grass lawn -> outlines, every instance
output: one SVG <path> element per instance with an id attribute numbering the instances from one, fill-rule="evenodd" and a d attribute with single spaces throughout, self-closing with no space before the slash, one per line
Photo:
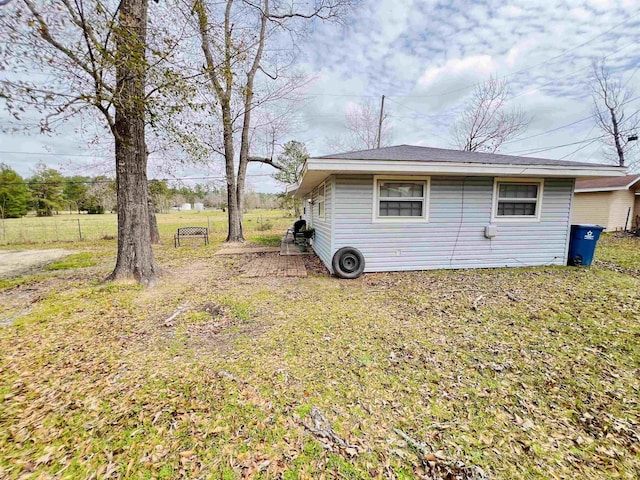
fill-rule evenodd
<path id="1" fill-rule="evenodd" d="M 43 244 L 67 242 L 78 242 L 82 233 L 82 240 L 95 241 L 113 238 L 117 233 L 117 214 L 92 215 L 63 213 L 52 217 L 36 217 L 32 215 L 18 219 L 0 219 L 0 246 L 9 246 L 25 244 Z M 224 239 L 226 232 L 226 213 L 218 210 L 206 210 L 201 212 L 193 211 L 172 212 L 156 215 L 161 236 L 171 239 L 177 228 L 183 226 L 201 226 L 208 227 L 214 236 Z M 284 217 L 282 211 L 268 210 L 255 210 L 245 213 L 245 227 L 249 237 L 259 237 L 261 232 L 266 232 L 272 235 L 289 226 L 293 219 Z"/>
<path id="2" fill-rule="evenodd" d="M 472 478 L 530 479 L 534 478 L 635 479 L 640 475 L 640 279 L 638 272 L 640 239 L 603 238 L 594 268 L 537 268 L 369 274 L 353 281 L 337 280 L 315 268 L 308 278 L 241 278 L 237 271 L 254 256 L 213 257 L 225 234 L 216 227 L 211 244 L 173 248 L 172 235 L 177 225 L 192 224 L 193 218 L 160 217 L 164 245 L 155 250 L 166 275 L 155 289 L 100 283 L 114 265 L 115 241 L 105 240 L 55 244 L 79 253 L 33 275 L 0 281 L 0 334 L 0 478 L 287 478 L 425 478 L 448 465 Z M 259 214 L 247 222 L 247 237 L 255 243 L 274 244 L 291 220 L 263 211 L 273 228 L 258 230 Z M 331 440 L 312 433 L 317 418 Z M 167 321 L 178 308 L 181 315 Z"/>

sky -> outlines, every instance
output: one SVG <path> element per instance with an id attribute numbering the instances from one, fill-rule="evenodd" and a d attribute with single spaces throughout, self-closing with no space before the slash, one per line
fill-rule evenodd
<path id="1" fill-rule="evenodd" d="M 312 79 L 302 92 L 306 98 L 292 116 L 292 124 L 281 140 L 292 139 L 304 142 L 313 157 L 331 153 L 329 138 L 345 134 L 347 109 L 361 102 L 378 102 L 385 95 L 385 109 L 392 132 L 392 143 L 452 148 L 451 126 L 477 84 L 484 82 L 493 75 L 508 81 L 511 89 L 509 107 L 521 109 L 532 118 L 528 128 L 518 139 L 503 145 L 500 153 L 602 163 L 607 162 L 602 145 L 595 137 L 601 135 L 592 116 L 593 106 L 588 83 L 592 61 L 604 57 L 613 75 L 640 95 L 640 0 L 560 0 L 460 1 L 363 0 L 340 25 L 317 22 L 308 36 L 299 43 L 298 67 Z M 35 163 L 42 161 L 68 175 L 109 173 L 112 162 L 108 147 L 89 143 L 100 130 L 94 127 L 71 122 L 49 137 L 36 133 L 0 133 L 0 163 L 7 163 L 24 176 L 31 176 Z M 282 186 L 268 176 L 273 170 L 267 165 L 250 165 L 248 182 L 251 189 L 264 192 L 282 191 Z M 215 165 L 206 169 L 189 168 L 173 173 L 178 177 L 218 176 L 221 169 Z M 633 97 L 626 107 L 628 112 L 640 111 L 640 99 Z M 149 177 L 162 178 L 167 176 L 155 166 L 152 158 Z M 0 123 L 15 123 L 4 110 L 0 110 Z M 640 157 L 640 147 L 634 147 L 634 154 Z"/>

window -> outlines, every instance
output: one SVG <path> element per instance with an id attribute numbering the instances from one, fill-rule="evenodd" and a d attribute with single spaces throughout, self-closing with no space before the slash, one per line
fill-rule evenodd
<path id="1" fill-rule="evenodd" d="M 384 178 L 376 177 L 374 181 L 375 195 L 374 216 L 374 220 L 381 221 L 424 221 L 427 219 L 428 204 L 428 195 L 429 183 L 428 179 L 422 178 L 409 180 L 394 178 Z"/>
<path id="2" fill-rule="evenodd" d="M 325 218 L 325 184 L 322 184 L 318 189 L 317 206 L 318 204 L 318 218 L 324 220 Z"/>
<path id="3" fill-rule="evenodd" d="M 543 185 L 541 180 L 524 181 L 506 180 L 496 179 L 494 189 L 494 197 L 493 220 L 534 221 L 540 221 L 541 200 Z"/>

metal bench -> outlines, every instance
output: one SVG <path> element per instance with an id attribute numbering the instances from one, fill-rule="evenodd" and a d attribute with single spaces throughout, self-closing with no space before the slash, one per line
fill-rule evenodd
<path id="1" fill-rule="evenodd" d="M 183 238 L 204 238 L 204 244 L 207 245 L 209 244 L 208 233 L 208 227 L 180 227 L 174 237 L 174 248 L 181 246 L 180 239 Z"/>

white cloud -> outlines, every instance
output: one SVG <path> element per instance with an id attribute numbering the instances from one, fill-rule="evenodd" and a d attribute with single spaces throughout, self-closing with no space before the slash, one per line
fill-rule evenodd
<path id="1" fill-rule="evenodd" d="M 456 58 L 448 61 L 441 67 L 432 67 L 427 69 L 418 80 L 417 84 L 421 88 L 425 89 L 437 83 L 447 76 L 447 81 L 452 77 L 464 75 L 481 76 L 488 74 L 495 69 L 495 65 L 491 57 L 487 55 L 479 55 L 460 59 Z"/>
<path id="2" fill-rule="evenodd" d="M 591 15 L 587 10 L 581 7 L 577 7 L 570 10 L 571 15 L 575 18 L 580 21 L 585 21 L 589 19 Z"/>

